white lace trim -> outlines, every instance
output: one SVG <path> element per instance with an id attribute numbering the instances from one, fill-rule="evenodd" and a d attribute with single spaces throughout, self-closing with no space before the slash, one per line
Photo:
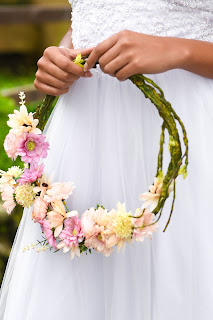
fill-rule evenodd
<path id="1" fill-rule="evenodd" d="M 72 36 L 74 48 L 83 48 L 93 46 L 115 33 L 125 29 L 158 36 L 167 36 L 182 37 L 192 39 L 204 40 L 213 42 L 213 0 L 124 0 L 69 0 L 72 6 L 72 27 L 73 31 Z"/>

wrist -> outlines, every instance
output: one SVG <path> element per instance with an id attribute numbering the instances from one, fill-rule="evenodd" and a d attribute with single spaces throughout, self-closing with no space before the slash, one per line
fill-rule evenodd
<path id="1" fill-rule="evenodd" d="M 176 49 L 176 59 L 175 68 L 182 69 L 186 69 L 192 58 L 192 47 L 189 40 L 185 39 L 178 38 L 176 42 L 175 51 Z"/>

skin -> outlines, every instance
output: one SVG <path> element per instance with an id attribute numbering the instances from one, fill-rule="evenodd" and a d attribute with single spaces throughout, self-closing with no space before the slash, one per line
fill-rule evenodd
<path id="1" fill-rule="evenodd" d="M 145 74 L 155 74 L 164 72 L 174 69 L 183 69 L 207 78 L 213 79 L 213 43 L 204 41 L 192 40 L 169 37 L 160 37 L 124 30 L 115 34 L 109 38 L 100 43 L 96 47 L 80 50 L 74 50 L 71 41 L 71 28 L 59 44 L 67 47 L 66 48 L 50 47 L 45 50 L 43 55 L 38 62 L 38 69 L 34 83 L 36 88 L 40 91 L 57 96 L 67 92 L 69 88 L 75 81 L 81 77 L 91 77 L 92 75 L 89 71 L 95 64 L 98 60 L 101 70 L 105 73 L 117 78 L 118 80 L 123 81 L 132 75 L 140 73 Z M 82 55 L 90 54 L 85 65 L 84 70 L 78 66 L 75 65 L 72 61 L 80 51 Z"/>
<path id="2" fill-rule="evenodd" d="M 60 46 L 65 46 L 65 48 L 61 48 L 53 46 L 45 49 L 43 55 L 37 63 L 38 69 L 36 73 L 36 77 L 34 83 L 34 85 L 37 90 L 50 95 L 58 96 L 68 92 L 70 86 L 77 80 L 81 77 L 91 77 L 92 75 L 90 71 L 86 72 L 80 67 L 73 63 L 72 61 L 76 56 L 79 52 L 83 55 L 87 55 L 92 52 L 93 48 L 74 50 L 71 40 L 71 29 L 69 29 L 67 33 L 61 41 Z"/>

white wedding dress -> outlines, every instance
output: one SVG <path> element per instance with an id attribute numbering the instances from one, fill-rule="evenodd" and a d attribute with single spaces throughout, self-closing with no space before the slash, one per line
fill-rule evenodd
<path id="1" fill-rule="evenodd" d="M 160 225 L 160 230 L 154 234 L 152 241 L 147 239 L 142 243 L 127 246 L 124 254 L 115 252 L 109 258 L 95 252 L 70 261 L 69 254 L 46 252 L 37 253 L 33 250 L 23 253 L 23 247 L 42 238 L 40 227 L 31 220 L 31 209 L 25 209 L 15 239 L 1 289 L 0 304 L 0 320 L 84 320 L 131 320 L 213 320 L 213 214 L 212 210 L 213 152 L 213 81 L 183 70 L 173 70 L 162 74 L 149 76 L 164 90 L 166 96 L 183 121 L 187 130 L 189 142 L 189 166 L 187 179 L 178 178 L 177 189 L 177 196 L 172 220 L 166 232 L 162 232 L 169 214 L 171 199 L 167 202 Z M 143 204 L 138 200 L 139 194 L 146 191 L 152 183 L 156 171 L 159 142 L 162 121 L 155 108 L 129 80 L 122 82 L 105 74 L 97 66 L 92 78 L 81 78 L 72 86 L 67 94 L 61 96 L 45 130 L 51 149 L 45 163 L 47 173 L 53 173 L 53 181 L 73 181 L 76 187 L 68 202 L 69 209 L 76 209 L 81 213 L 88 208 L 100 204 L 109 209 L 116 206 L 117 201 L 125 202 L 128 209 L 134 210 Z M 71 0 L 72 12 L 73 43 L 75 48 L 84 48 L 93 46 L 122 29 L 126 29 L 153 35 L 181 37 L 213 42 L 213 0 Z"/>

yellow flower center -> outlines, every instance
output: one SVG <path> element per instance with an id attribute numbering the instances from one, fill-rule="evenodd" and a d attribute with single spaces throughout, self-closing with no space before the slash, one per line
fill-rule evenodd
<path id="1" fill-rule="evenodd" d="M 77 235 L 77 231 L 74 229 L 72 233 L 73 233 L 74 237 L 75 236 Z"/>
<path id="2" fill-rule="evenodd" d="M 33 151 L 35 148 L 35 142 L 31 141 L 28 141 L 27 144 L 27 148 L 29 151 Z"/>

